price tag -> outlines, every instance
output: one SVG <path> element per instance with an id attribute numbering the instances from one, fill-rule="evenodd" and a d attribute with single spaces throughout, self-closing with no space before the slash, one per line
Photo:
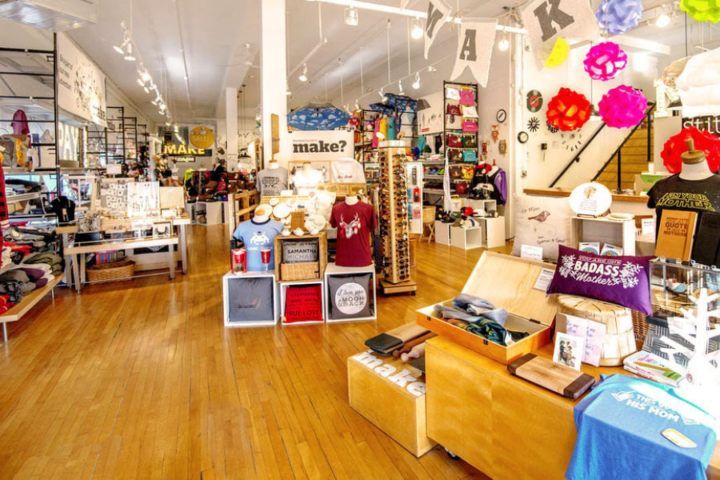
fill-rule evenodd
<path id="1" fill-rule="evenodd" d="M 645 219 L 641 219 L 641 227 L 642 235 L 651 234 L 655 235 L 655 232 L 656 222 L 654 218 L 649 218 Z"/>
<path id="2" fill-rule="evenodd" d="M 553 270 L 546 269 L 542 269 L 538 278 L 534 286 L 534 289 L 546 292 L 554 274 Z"/>

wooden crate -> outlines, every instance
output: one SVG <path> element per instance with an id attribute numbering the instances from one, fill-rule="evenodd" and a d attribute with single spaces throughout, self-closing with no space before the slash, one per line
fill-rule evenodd
<path id="1" fill-rule="evenodd" d="M 325 271 L 327 264 L 327 236 L 326 232 L 322 232 L 317 235 L 304 235 L 299 237 L 295 235 L 286 236 L 276 236 L 274 240 L 275 266 L 275 273 L 278 281 L 287 281 L 282 276 L 282 270 L 281 266 L 283 262 L 282 253 L 282 246 L 283 242 L 293 242 L 316 239 L 319 243 L 319 269 L 313 278 L 301 279 L 293 278 L 292 280 L 302 281 L 309 280 L 323 280 Z"/>
<path id="2" fill-rule="evenodd" d="M 601 218 L 572 217 L 571 244 L 572 248 L 579 249 L 579 242 L 600 242 L 602 247 L 606 243 L 623 248 L 623 255 L 634 256 L 636 251 L 636 236 L 637 230 L 634 221 L 619 222 Z"/>
<path id="3" fill-rule="evenodd" d="M 317 189 L 336 193 L 337 199 L 341 199 L 350 196 L 356 196 L 360 190 L 366 192 L 367 188 L 367 183 L 328 183 L 326 184 L 321 184 L 317 186 Z"/>
<path id="4" fill-rule="evenodd" d="M 428 438 L 426 424 L 426 411 L 425 378 L 398 359 L 391 357 L 383 357 L 373 352 L 365 352 L 348 358 L 348 379 L 349 403 L 351 407 L 418 458 L 435 447 L 435 442 Z"/>
<path id="5" fill-rule="evenodd" d="M 504 308 L 509 314 L 505 327 L 511 330 L 529 332 L 529 336 L 507 347 L 495 343 L 447 323 L 434 310 L 434 305 L 417 310 L 416 323 L 469 349 L 491 358 L 503 364 L 508 364 L 518 357 L 534 351 L 551 341 L 551 330 L 557 307 L 554 297 L 546 297 L 545 290 L 547 285 L 536 284 L 543 271 L 551 276 L 555 269 L 555 265 L 510 256 L 493 252 L 484 252 L 461 292 L 488 300 L 498 308 Z M 452 299 L 442 302 L 444 306 L 452 306 Z"/>

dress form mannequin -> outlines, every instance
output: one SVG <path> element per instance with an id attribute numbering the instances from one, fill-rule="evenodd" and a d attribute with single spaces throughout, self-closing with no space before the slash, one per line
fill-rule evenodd
<path id="1" fill-rule="evenodd" d="M 681 155 L 683 166 L 682 170 L 679 175 L 683 180 L 698 181 L 706 179 L 713 175 L 709 168 L 703 151 L 699 150 L 694 150 L 694 140 L 689 138 L 686 142 L 688 146 L 689 151 Z"/>
<path id="2" fill-rule="evenodd" d="M 345 203 L 349 205 L 355 205 L 359 202 L 359 198 L 356 196 L 347 196 L 345 199 Z"/>
<path id="3" fill-rule="evenodd" d="M 268 168 L 271 169 L 277 169 L 279 168 L 279 164 L 277 160 L 273 158 L 274 159 L 271 159 L 268 165 Z"/>

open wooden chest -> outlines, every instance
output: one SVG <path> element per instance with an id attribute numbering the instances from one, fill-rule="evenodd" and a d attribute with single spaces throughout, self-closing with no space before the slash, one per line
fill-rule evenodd
<path id="1" fill-rule="evenodd" d="M 551 329 L 557 309 L 555 299 L 546 295 L 545 291 L 551 279 L 555 269 L 554 265 L 491 252 L 484 252 L 461 292 L 490 301 L 497 308 L 504 308 L 509 314 L 505 327 L 510 330 L 530 333 L 529 336 L 509 346 L 503 346 L 448 323 L 434 309 L 434 305 L 417 310 L 416 323 L 469 349 L 493 359 L 503 364 L 508 364 L 516 358 L 536 350 L 551 341 Z M 452 306 L 452 298 L 441 303 L 446 306 Z"/>

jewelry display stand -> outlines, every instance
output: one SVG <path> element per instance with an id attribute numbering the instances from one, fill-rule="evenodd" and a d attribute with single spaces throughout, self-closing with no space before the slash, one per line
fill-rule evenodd
<path id="1" fill-rule="evenodd" d="M 409 229 L 407 205 L 408 201 L 407 179 L 405 177 L 405 165 L 408 160 L 406 153 L 408 142 L 400 140 L 380 142 L 381 207 L 380 211 L 381 243 L 383 255 L 383 270 L 380 282 L 381 292 L 385 295 L 400 293 L 410 293 L 415 296 L 417 285 L 410 277 Z"/>

